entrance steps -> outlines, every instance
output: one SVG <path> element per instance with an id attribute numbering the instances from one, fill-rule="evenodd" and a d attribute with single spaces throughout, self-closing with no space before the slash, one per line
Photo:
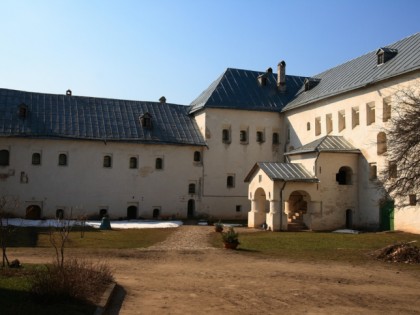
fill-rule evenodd
<path id="1" fill-rule="evenodd" d="M 288 231 L 307 231 L 308 229 L 304 223 L 302 222 L 289 222 L 287 228 Z"/>

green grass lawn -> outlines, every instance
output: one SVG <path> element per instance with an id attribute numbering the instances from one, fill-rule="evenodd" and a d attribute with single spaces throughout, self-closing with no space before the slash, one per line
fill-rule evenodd
<path id="1" fill-rule="evenodd" d="M 344 234 L 316 232 L 248 232 L 240 232 L 239 237 L 240 244 L 239 249 L 240 252 L 273 257 L 305 261 L 336 261 L 356 263 L 360 264 L 373 261 L 369 254 L 376 250 L 398 242 L 417 241 L 418 246 L 420 246 L 420 235 L 406 233 L 392 232 L 386 233 L 382 232 L 378 233 Z M 222 247 L 221 236 L 214 232 L 211 237 L 211 241 L 214 246 Z"/>

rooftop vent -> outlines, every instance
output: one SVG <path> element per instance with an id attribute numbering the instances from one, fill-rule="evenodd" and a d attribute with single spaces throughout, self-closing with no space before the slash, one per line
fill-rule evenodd
<path id="1" fill-rule="evenodd" d="M 152 129 L 152 116 L 147 111 L 146 113 L 140 116 L 139 119 L 142 126 L 143 127 L 146 129 Z"/>
<path id="2" fill-rule="evenodd" d="M 66 92 L 67 97 L 68 96 L 72 96 L 72 92 L 69 88 Z"/>
<path id="3" fill-rule="evenodd" d="M 319 84 L 320 80 L 321 79 L 315 78 L 306 78 L 304 82 L 305 91 L 309 91 L 310 90 Z"/>
<path id="4" fill-rule="evenodd" d="M 377 65 L 381 65 L 395 57 L 398 53 L 398 50 L 396 49 L 384 48 L 379 48 L 376 53 L 377 57 Z"/>
<path id="5" fill-rule="evenodd" d="M 166 104 L 166 99 L 163 95 L 159 100 L 160 103 L 162 104 Z"/>

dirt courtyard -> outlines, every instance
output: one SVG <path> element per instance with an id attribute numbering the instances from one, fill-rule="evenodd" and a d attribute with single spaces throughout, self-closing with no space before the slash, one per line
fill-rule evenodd
<path id="1" fill-rule="evenodd" d="M 213 231 L 211 227 L 189 226 L 182 226 L 166 241 L 146 250 L 142 250 L 94 251 L 91 258 L 106 260 L 112 268 L 119 288 L 107 314 L 290 314 L 420 314 L 420 274 L 415 271 L 409 271 L 404 268 L 374 262 L 361 266 L 333 263 L 305 263 L 286 260 L 256 257 L 236 251 L 212 248 L 207 243 L 207 236 Z M 43 249 L 10 249 L 10 256 L 17 256 L 23 262 L 41 262 L 51 255 L 43 255 Z M 69 249 L 69 255 L 79 255 Z"/>

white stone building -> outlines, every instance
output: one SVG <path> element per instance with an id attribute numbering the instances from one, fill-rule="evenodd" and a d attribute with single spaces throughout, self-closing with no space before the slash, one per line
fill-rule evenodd
<path id="1" fill-rule="evenodd" d="M 158 103 L 94 98 L 70 95 L 56 95 L 0 89 L 0 194 L 18 198 L 20 206 L 16 213 L 21 216 L 50 217 L 65 214 L 99 216 L 107 213 L 113 218 L 192 217 L 209 216 L 215 219 L 248 219 L 249 226 L 257 227 L 266 222 L 273 231 L 307 227 L 314 230 L 325 230 L 346 227 L 373 229 L 397 229 L 420 233 L 420 209 L 417 195 L 412 206 L 394 210 L 378 204 L 383 195 L 376 187 L 376 175 L 386 162 L 386 141 L 381 129 L 389 124 L 391 97 L 398 89 L 419 84 L 420 56 L 420 33 L 311 77 L 286 75 L 286 62 L 279 62 L 276 75 L 270 68 L 263 72 L 229 68 L 188 106 L 168 104 L 163 97 Z"/>

